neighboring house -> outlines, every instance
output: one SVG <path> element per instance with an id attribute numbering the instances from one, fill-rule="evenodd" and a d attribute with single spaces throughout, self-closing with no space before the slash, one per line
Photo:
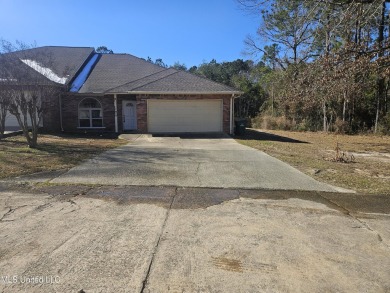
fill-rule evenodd
<path id="1" fill-rule="evenodd" d="M 238 90 L 189 73 L 171 68 L 164 68 L 128 54 L 99 54 L 92 48 L 60 47 L 41 47 L 23 51 L 23 66 L 28 66 L 58 85 L 63 86 L 62 94 L 48 102 L 43 117 L 43 127 L 45 131 L 88 132 L 121 132 L 132 131 L 144 133 L 212 132 L 234 133 L 234 98 L 242 94 Z M 50 62 L 43 64 L 33 58 L 37 55 L 50 56 Z"/>
<path id="2" fill-rule="evenodd" d="M 16 117 L 8 112 L 7 111 L 6 120 L 6 131 L 16 131 L 20 130 L 20 127 Z M 28 114 L 27 117 L 28 125 L 31 126 L 30 120 L 30 116 Z M 41 121 L 40 126 L 43 127 L 43 121 Z"/>

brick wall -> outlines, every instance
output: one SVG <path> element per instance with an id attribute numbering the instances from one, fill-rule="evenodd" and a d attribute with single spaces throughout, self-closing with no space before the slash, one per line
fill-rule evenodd
<path id="1" fill-rule="evenodd" d="M 62 97 L 62 111 L 63 127 L 64 131 L 73 132 L 98 131 L 111 132 L 115 132 L 115 118 L 114 95 L 97 96 L 88 96 L 68 95 Z M 223 101 L 223 131 L 229 134 L 230 128 L 230 95 L 204 95 L 206 96 L 193 95 L 117 95 L 117 104 L 118 126 L 119 133 L 123 131 L 122 102 L 125 100 L 136 100 L 137 114 L 137 123 L 138 131 L 144 133 L 148 133 L 147 124 L 147 99 L 182 100 L 220 99 Z M 104 129 L 87 129 L 78 127 L 78 108 L 80 101 L 88 97 L 94 98 L 101 103 L 103 110 L 103 121 Z"/>
<path id="2" fill-rule="evenodd" d="M 60 114 L 59 99 L 59 95 L 57 96 L 51 97 L 51 98 L 45 101 L 43 101 L 43 111 L 42 116 L 43 128 L 44 132 L 58 132 L 61 130 L 60 127 Z"/>
<path id="3" fill-rule="evenodd" d="M 52 95 L 54 96 L 46 97 L 42 102 L 42 106 L 43 114 L 42 112 L 43 131 L 46 132 L 58 132 L 61 130 L 60 125 L 60 101 L 59 103 L 60 98 L 60 94 L 59 93 L 57 94 Z"/>
<path id="4" fill-rule="evenodd" d="M 62 123 L 64 131 L 71 132 L 115 132 L 115 116 L 114 99 L 113 95 L 99 96 L 76 96 L 68 95 L 62 97 Z M 78 111 L 79 103 L 86 98 L 93 98 L 99 101 L 102 107 L 103 113 L 103 123 L 104 129 L 91 129 L 79 128 Z"/>

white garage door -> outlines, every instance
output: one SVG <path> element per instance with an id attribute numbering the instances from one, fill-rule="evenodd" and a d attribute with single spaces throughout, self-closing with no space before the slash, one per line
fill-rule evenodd
<path id="1" fill-rule="evenodd" d="M 17 120 L 15 116 L 9 113 L 7 113 L 5 123 L 5 130 L 8 131 L 13 131 L 20 130 L 20 127 Z"/>
<path id="2" fill-rule="evenodd" d="M 5 125 L 5 130 L 8 131 L 17 131 L 21 129 L 18 122 L 16 117 L 8 112 L 6 116 Z M 28 125 L 31 126 L 31 120 L 29 115 L 28 114 L 27 121 Z M 43 126 L 43 122 L 41 119 L 40 125 L 41 127 Z"/>
<path id="3" fill-rule="evenodd" d="M 153 133 L 170 132 L 221 132 L 223 119 L 222 114 L 222 100 L 148 100 L 148 131 Z"/>

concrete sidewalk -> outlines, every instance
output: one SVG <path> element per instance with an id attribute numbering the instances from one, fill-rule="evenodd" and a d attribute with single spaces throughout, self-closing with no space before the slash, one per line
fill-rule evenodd
<path id="1" fill-rule="evenodd" d="M 231 138 L 209 139 L 183 139 L 172 137 L 154 137 L 143 135 L 129 144 L 107 152 L 72 169 L 68 172 L 51 181 L 53 183 L 97 184 L 120 185 L 163 186 L 194 187 L 267 189 L 278 190 L 308 190 L 333 192 L 345 190 L 319 182 L 297 170 L 289 165 L 274 158 L 262 152 L 240 144 Z"/>

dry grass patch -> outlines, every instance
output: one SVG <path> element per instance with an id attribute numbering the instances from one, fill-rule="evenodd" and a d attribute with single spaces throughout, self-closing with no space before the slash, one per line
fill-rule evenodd
<path id="1" fill-rule="evenodd" d="M 238 142 L 263 151 L 279 159 L 288 163 L 303 172 L 318 180 L 342 187 L 355 190 L 362 193 L 377 194 L 390 194 L 390 136 L 362 135 L 344 135 L 330 134 L 318 132 L 296 132 L 268 130 L 264 131 L 247 130 L 246 135 L 237 139 Z M 350 163 L 337 162 L 331 159 L 336 156 L 336 150 L 337 143 L 341 150 L 349 159 L 352 155 L 355 161 Z"/>
<path id="2" fill-rule="evenodd" d="M 38 139 L 38 147 L 34 149 L 29 148 L 26 143 L 24 137 L 20 136 L 10 137 L 0 140 L 0 178 L 7 178 L 44 171 L 50 171 L 64 169 L 68 169 L 78 164 L 82 161 L 90 158 L 104 151 L 128 143 L 119 139 L 113 139 L 93 137 L 83 138 L 85 137 L 68 136 L 40 135 Z"/>

